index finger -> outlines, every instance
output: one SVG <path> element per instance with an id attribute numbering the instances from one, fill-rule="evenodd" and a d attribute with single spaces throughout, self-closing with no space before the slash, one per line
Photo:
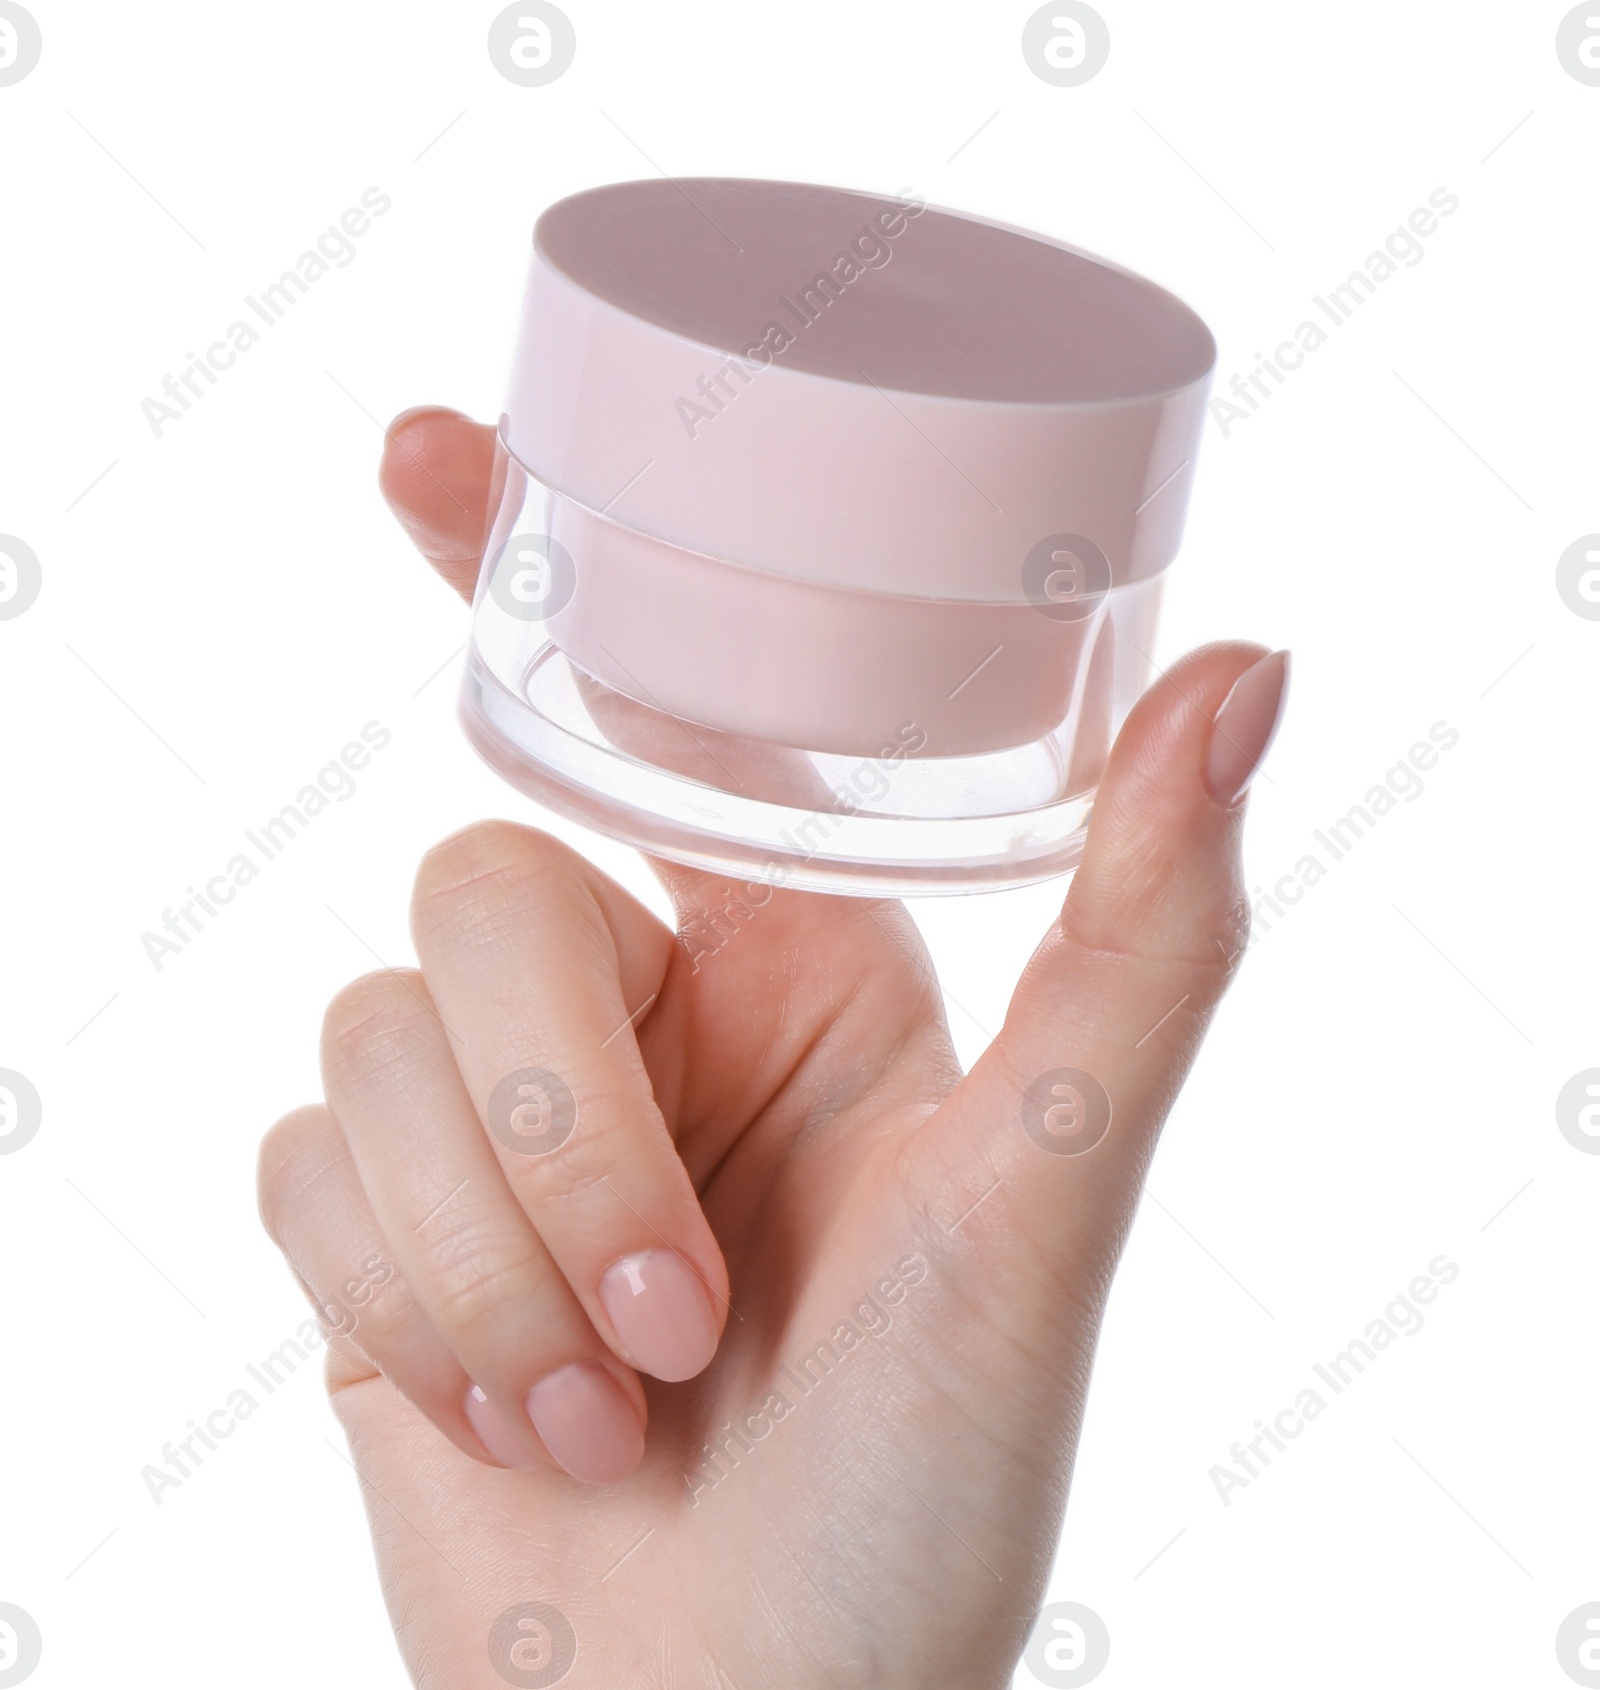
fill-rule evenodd
<path id="1" fill-rule="evenodd" d="M 441 406 L 418 406 L 403 412 L 389 425 L 379 473 L 380 488 L 399 522 L 430 564 L 464 599 L 471 600 L 490 518 L 496 430 L 457 412 Z"/>
<path id="2" fill-rule="evenodd" d="M 598 872 L 548 835 L 502 823 L 478 825 L 434 848 L 418 873 L 412 923 L 423 974 L 451 1040 L 455 1062 L 512 1192 L 600 1335 L 625 1362 L 666 1381 L 689 1379 L 711 1361 L 727 1306 L 726 1267 L 641 1058 L 634 1031 L 658 1001 L 675 948 L 669 933 L 617 888 L 597 896 Z"/>

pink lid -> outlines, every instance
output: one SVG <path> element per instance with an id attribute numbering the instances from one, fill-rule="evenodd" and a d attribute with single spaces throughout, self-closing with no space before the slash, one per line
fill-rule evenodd
<path id="1" fill-rule="evenodd" d="M 646 536 L 765 573 L 915 597 L 1004 603 L 1041 602 L 1035 572 L 1053 553 L 1045 540 L 1084 537 L 1106 558 L 1107 586 L 1159 573 L 1177 550 L 1216 345 L 1201 319 L 1152 283 L 1058 241 L 921 202 L 799 184 L 715 178 L 613 184 L 563 199 L 540 217 L 503 435 L 513 454 L 553 492 Z"/>

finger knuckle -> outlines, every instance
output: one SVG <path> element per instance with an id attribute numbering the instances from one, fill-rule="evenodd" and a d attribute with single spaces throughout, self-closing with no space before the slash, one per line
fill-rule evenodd
<path id="1" fill-rule="evenodd" d="M 386 1286 L 359 1296 L 343 1287 L 330 1298 L 326 1306 L 337 1310 L 339 1318 L 334 1329 L 346 1334 L 359 1333 L 364 1347 L 381 1352 L 387 1352 L 404 1346 L 413 1335 L 424 1317 L 415 1299 L 398 1280 L 394 1278 Z"/>
<path id="2" fill-rule="evenodd" d="M 534 883 L 576 879 L 573 853 L 550 835 L 498 819 L 476 823 L 431 848 L 420 864 L 413 892 L 413 919 L 423 930 L 482 918 Z"/>
<path id="3" fill-rule="evenodd" d="M 1225 980 L 1234 960 L 1248 944 L 1251 917 L 1247 899 L 1230 891 L 1204 900 L 1180 893 L 1168 885 L 1150 887 L 1144 896 L 1130 896 L 1109 920 L 1102 911 L 1080 908 L 1069 896 L 1060 921 L 1061 938 L 1078 958 L 1093 965 L 1117 969 L 1148 967 L 1169 970 L 1175 966 L 1194 970 L 1201 980 L 1212 975 Z"/>
<path id="4" fill-rule="evenodd" d="M 429 1012 L 425 984 L 417 970 L 373 972 L 347 985 L 332 999 L 324 1016 L 322 1034 L 323 1065 L 325 1074 L 343 1079 L 361 1078 L 389 1065 L 411 1042 L 420 1019 Z"/>
<path id="5" fill-rule="evenodd" d="M 591 1094 L 579 1098 L 574 1129 L 563 1143 L 536 1156 L 513 1155 L 502 1159 L 510 1180 L 523 1202 L 545 1202 L 576 1198 L 605 1183 L 618 1166 L 636 1161 L 642 1152 L 654 1153 L 657 1139 L 665 1137 L 665 1130 L 655 1106 L 635 1095 L 598 1097 Z"/>
<path id="6" fill-rule="evenodd" d="M 524 1251 L 485 1244 L 479 1235 L 464 1233 L 447 1237 L 436 1245 L 431 1255 L 432 1290 L 430 1301 L 437 1325 L 448 1332 L 467 1333 L 490 1330 L 506 1322 L 513 1312 L 527 1307 L 537 1292 L 538 1272 Z"/>
<path id="7" fill-rule="evenodd" d="M 313 1105 L 292 1111 L 273 1125 L 263 1137 L 257 1155 L 257 1189 L 258 1209 L 263 1226 L 272 1239 L 281 1245 L 285 1219 L 302 1193 L 319 1179 L 327 1163 L 327 1136 L 329 1124 L 321 1106 Z"/>

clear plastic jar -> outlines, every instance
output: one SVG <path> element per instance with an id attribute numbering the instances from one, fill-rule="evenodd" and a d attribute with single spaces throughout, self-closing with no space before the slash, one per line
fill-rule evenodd
<path id="1" fill-rule="evenodd" d="M 1176 549 L 1215 345 L 1198 317 L 1154 285 L 1046 239 L 949 212 L 832 189 L 722 180 L 620 184 L 562 201 L 540 220 L 510 404 L 499 428 L 494 511 L 476 598 L 462 713 L 473 742 L 503 775 L 553 809 L 656 853 L 758 882 L 880 895 L 1019 885 L 1073 866 L 1110 740 L 1147 679 L 1162 575 Z"/>

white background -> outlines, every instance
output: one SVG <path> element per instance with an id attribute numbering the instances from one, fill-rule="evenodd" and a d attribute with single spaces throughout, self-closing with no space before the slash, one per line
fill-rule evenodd
<path id="1" fill-rule="evenodd" d="M 569 191 L 644 174 L 742 174 L 897 189 L 1063 237 L 1155 277 L 1194 304 L 1220 339 L 1219 387 L 1293 328 L 1437 187 L 1461 208 L 1248 423 L 1207 432 L 1185 550 L 1173 571 L 1159 656 L 1227 635 L 1294 649 L 1289 718 L 1251 805 L 1249 880 L 1269 886 L 1440 720 L 1460 743 L 1253 948 L 1164 1140 L 1110 1309 L 1052 1596 L 1088 1603 L 1111 1628 L 1104 1684 L 1563 1686 L 1555 1628 L 1600 1591 L 1595 1555 L 1593 1212 L 1600 1166 L 1557 1133 L 1554 1097 L 1573 1073 L 1598 1064 L 1593 724 L 1600 629 L 1557 596 L 1556 557 L 1599 523 L 1594 164 L 1600 93 L 1563 72 L 1553 45 L 1562 5 L 1222 5 L 1104 0 L 1111 60 L 1082 88 L 1048 87 L 1022 61 L 1023 6 L 813 0 L 807 7 L 571 1 L 577 62 L 549 88 L 513 87 L 485 52 L 492 3 L 146 7 L 37 0 L 43 61 L 0 97 L 0 523 L 43 561 L 38 603 L 0 628 L 4 819 L 0 838 L 0 1065 L 25 1072 L 44 1098 L 43 1130 L 0 1166 L 5 1465 L 0 1590 L 44 1628 L 38 1684 L 403 1684 L 341 1438 L 308 1366 L 158 1509 L 139 1475 L 306 1317 L 254 1214 L 254 1146 L 275 1116 L 314 1095 L 321 1005 L 351 975 L 411 960 L 404 914 L 413 864 L 432 840 L 487 814 L 541 821 L 659 905 L 653 882 L 629 852 L 537 814 L 469 754 L 452 715 L 465 612 L 413 556 L 374 488 L 382 420 L 421 400 L 497 414 L 534 215 Z M 159 974 L 139 940 L 371 720 L 394 734 L 349 801 L 334 805 Z M 977 1054 L 1061 889 L 920 904 L 965 1057 Z M 356 249 L 159 439 L 139 406 L 372 185 L 394 201 Z M 1208 1475 L 1442 1252 L 1460 1267 L 1418 1333 L 1395 1344 L 1260 1478 L 1222 1504 Z"/>

